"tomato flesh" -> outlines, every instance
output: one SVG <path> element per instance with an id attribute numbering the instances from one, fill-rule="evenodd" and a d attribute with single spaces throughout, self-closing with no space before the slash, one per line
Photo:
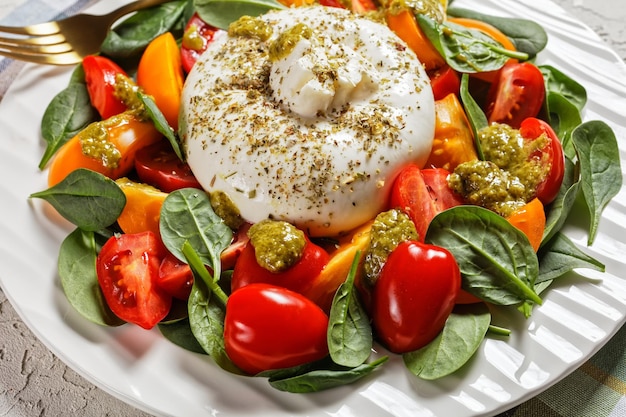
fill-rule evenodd
<path id="1" fill-rule="evenodd" d="M 153 231 L 134 234 L 124 234 L 111 237 L 103 246 L 97 258 L 96 266 L 98 281 L 108 305 L 115 314 L 124 321 L 136 324 L 146 329 L 152 328 L 167 315 L 171 307 L 172 297 L 157 286 L 156 281 L 161 260 L 165 256 L 166 250 Z"/>
<path id="2" fill-rule="evenodd" d="M 135 158 L 135 168 L 139 177 L 142 182 L 149 184 L 165 192 L 171 192 L 183 188 L 195 188 L 202 189 L 188 164 L 180 160 L 167 141 L 161 141 L 157 143 L 143 148 L 138 151 Z"/>
<path id="3" fill-rule="evenodd" d="M 185 72 L 190 72 L 193 66 L 201 54 L 205 51 L 215 35 L 220 30 L 205 22 L 197 13 L 194 13 L 188 22 L 185 28 L 185 37 L 183 40 L 181 47 L 181 62 Z M 193 41 L 188 40 L 192 37 Z"/>
<path id="4" fill-rule="evenodd" d="M 435 70 L 429 74 L 431 86 L 433 90 L 434 99 L 437 101 L 445 98 L 450 94 L 458 95 L 460 90 L 460 79 L 457 72 L 449 66 L 445 66 Z"/>
<path id="5" fill-rule="evenodd" d="M 545 206 L 550 203 L 556 198 L 562 183 L 564 175 L 564 154 L 561 142 L 551 126 L 545 121 L 535 118 L 527 118 L 521 124 L 519 129 L 522 136 L 527 140 L 534 140 L 544 134 L 548 137 L 548 144 L 535 155 L 531 155 L 531 158 L 537 158 L 541 160 L 542 154 L 547 156 L 547 161 L 550 165 L 550 169 L 547 176 L 537 187 L 536 196 Z"/>
<path id="6" fill-rule="evenodd" d="M 515 62 L 510 62 L 500 69 L 498 80 L 492 86 L 488 94 L 488 103 L 486 113 L 488 117 L 489 123 L 503 123 L 518 129 L 524 119 L 537 116 L 543 104 L 545 97 L 545 89 L 543 75 L 536 65 L 528 62 L 519 63 Z"/>
<path id="7" fill-rule="evenodd" d="M 85 73 L 85 80 L 88 92 L 91 102 L 103 119 L 107 119 L 126 110 L 126 106 L 115 94 L 116 79 L 119 74 L 126 75 L 125 71 L 117 64 L 108 58 L 94 55 L 91 55 L 84 58 L 82 63 Z"/>
<path id="8" fill-rule="evenodd" d="M 168 253 L 163 259 L 159 267 L 158 275 L 156 283 L 162 289 L 176 299 L 188 300 L 193 284 L 193 274 L 189 265 L 179 260 L 173 255 Z"/>
<path id="9" fill-rule="evenodd" d="M 235 365 L 251 375 L 267 370 L 291 367 L 321 359 L 328 354 L 326 336 L 328 324 L 328 317 L 318 306 L 302 295 L 281 287 L 260 283 L 255 283 L 242 288 L 232 293 L 228 299 L 224 324 L 224 340 L 226 352 Z"/>
<path id="10" fill-rule="evenodd" d="M 378 338 L 387 348 L 396 353 L 405 353 L 421 348 L 433 340 L 442 329 L 455 304 L 461 283 L 460 270 L 452 254 L 443 248 L 414 241 L 407 241 L 402 243 L 391 253 L 382 269 L 373 291 L 373 322 Z"/>

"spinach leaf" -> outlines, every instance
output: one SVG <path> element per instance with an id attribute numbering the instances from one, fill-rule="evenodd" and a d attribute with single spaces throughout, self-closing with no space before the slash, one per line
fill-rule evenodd
<path id="1" fill-rule="evenodd" d="M 225 351 L 224 338 L 223 339 L 226 297 L 217 284 L 210 276 L 198 254 L 187 241 L 183 246 L 183 252 L 192 270 L 194 277 L 194 281 L 188 303 L 189 322 L 191 331 L 201 347 L 223 369 L 236 374 L 244 374 L 232 362 Z"/>
<path id="2" fill-rule="evenodd" d="M 220 253 L 232 241 L 232 231 L 212 209 L 208 196 L 203 191 L 191 188 L 175 190 L 167 196 L 163 204 L 160 217 L 160 228 L 161 236 L 166 247 L 180 260 L 185 261 L 185 257 L 182 251 L 183 246 L 187 241 L 198 253 L 203 263 L 211 267 L 216 277 L 221 274 Z"/>
<path id="3" fill-rule="evenodd" d="M 481 108 L 471 95 L 469 89 L 469 74 L 463 74 L 461 78 L 460 93 L 460 97 L 473 132 L 475 145 L 478 157 L 480 160 L 484 160 L 484 155 L 482 151 L 482 147 L 479 141 L 479 137 L 478 132 L 489 125 L 487 117 Z"/>
<path id="4" fill-rule="evenodd" d="M 564 165 L 565 170 L 563 180 L 558 194 L 553 202 L 546 209 L 546 223 L 542 240 L 542 245 L 551 239 L 562 227 L 566 221 L 573 207 L 580 190 L 579 174 L 576 165 L 566 157 Z"/>
<path id="5" fill-rule="evenodd" d="M 354 285 L 355 277 L 360 258 L 360 252 L 357 251 L 346 281 L 340 286 L 336 292 L 331 306 L 327 338 L 330 355 L 333 361 L 341 366 L 352 367 L 360 365 L 369 357 L 372 347 L 373 339 L 371 326 L 367 315 L 358 298 Z"/>
<path id="6" fill-rule="evenodd" d="M 615 135 L 611 128 L 603 121 L 590 121 L 579 126 L 572 132 L 572 140 L 577 151 L 580 163 L 582 191 L 590 213 L 591 219 L 588 241 L 588 245 L 592 244 L 596 236 L 602 212 L 611 199 L 621 190 L 622 180 L 619 151 Z"/>
<path id="7" fill-rule="evenodd" d="M 175 153 L 182 162 L 184 160 L 176 134 L 173 129 L 169 124 L 161 111 L 156 104 L 153 98 L 139 91 L 138 90 L 137 95 L 152 122 L 157 130 L 167 138 L 171 145 Z"/>
<path id="8" fill-rule="evenodd" d="M 506 50 L 503 46 L 489 36 L 478 30 L 466 28 L 453 22 L 439 23 L 425 15 L 421 14 L 416 16 L 419 26 L 450 67 L 462 73 L 472 73 L 499 70 L 511 57 L 523 61 L 528 59 L 528 54 Z"/>
<path id="9" fill-rule="evenodd" d="M 58 260 L 58 270 L 63 290 L 69 302 L 75 310 L 87 319 L 94 323 L 105 326 L 118 326 L 125 323 L 112 312 L 108 306 L 99 285 L 96 272 L 96 266 L 97 250 L 94 232 L 77 229 L 64 239 L 61 245 Z"/>
<path id="10" fill-rule="evenodd" d="M 70 173 L 63 181 L 44 191 L 31 194 L 30 198 L 40 198 L 49 202 L 64 218 L 85 231 L 96 231 L 107 227 L 116 222 L 126 203 L 126 198 L 124 193 L 114 181 L 103 175 L 93 171 L 81 168 Z"/>
<path id="11" fill-rule="evenodd" d="M 518 18 L 507 18 L 489 15 L 467 9 L 452 7 L 447 8 L 447 14 L 451 16 L 476 19 L 492 25 L 498 29 L 513 41 L 517 50 L 528 54 L 531 58 L 535 56 L 546 47 L 548 39 L 547 34 L 542 26 L 531 20 Z"/>
<path id="12" fill-rule="evenodd" d="M 486 209 L 476 206 L 457 206 L 439 213 L 432 221 L 426 235 L 425 241 L 448 249 L 455 257 L 460 267 L 463 281 L 463 288 L 482 299 L 498 305 L 509 305 L 523 302 L 527 300 L 540 304 L 542 299 L 532 290 L 538 273 L 538 262 L 536 254 L 525 235 L 502 217 Z"/>
<path id="13" fill-rule="evenodd" d="M 415 376 L 427 380 L 434 380 L 453 373 L 463 366 L 474 354 L 482 342 L 489 328 L 491 320 L 491 315 L 487 307 L 483 302 L 470 305 L 457 305 L 448 318 L 442 331 L 437 337 L 426 346 L 415 351 L 402 354 L 405 365 Z"/>
<path id="14" fill-rule="evenodd" d="M 587 101 L 587 94 L 585 89 L 582 85 L 559 70 L 549 65 L 541 65 L 539 68 L 543 74 L 546 86 L 546 90 L 550 93 L 555 93 L 561 95 L 576 107 L 580 111 L 582 111 Z"/>
<path id="15" fill-rule="evenodd" d="M 141 10 L 137 12 L 110 31 L 101 47 L 101 53 L 114 58 L 127 58 L 139 55 L 154 38 L 177 27 L 182 27 L 181 20 L 188 3 L 184 0 L 165 3 L 159 6 Z"/>
<path id="16" fill-rule="evenodd" d="M 58 149 L 92 122 L 98 119 L 99 115 L 92 105 L 84 80 L 84 71 L 82 65 L 78 65 L 73 73 L 69 85 L 53 98 L 45 110 L 41 123 L 41 133 L 47 144 L 46 149 L 39 164 L 39 168 L 43 169 Z"/>
<path id="17" fill-rule="evenodd" d="M 355 382 L 370 374 L 388 360 L 388 356 L 384 356 L 370 363 L 363 364 L 353 368 L 347 368 L 332 366 L 328 369 L 315 369 L 307 372 L 285 377 L 284 372 L 270 376 L 269 381 L 270 385 L 279 390 L 294 393 L 307 393 L 316 392 L 337 387 Z"/>
<path id="18" fill-rule="evenodd" d="M 203 20 L 211 25 L 224 30 L 228 29 L 229 25 L 243 16 L 258 16 L 271 10 L 287 8 L 276 0 L 194 0 L 196 11 Z"/>
<path id="19" fill-rule="evenodd" d="M 170 323 L 159 323 L 158 328 L 163 336 L 174 344 L 192 352 L 206 354 L 206 353 L 193 334 L 190 327 L 189 318 Z"/>
<path id="20" fill-rule="evenodd" d="M 537 283 L 543 282 L 555 279 L 576 268 L 587 268 L 599 271 L 604 272 L 605 268 L 604 264 L 582 252 L 568 237 L 559 232 L 545 245 L 540 249 L 539 254 L 540 262 Z"/>

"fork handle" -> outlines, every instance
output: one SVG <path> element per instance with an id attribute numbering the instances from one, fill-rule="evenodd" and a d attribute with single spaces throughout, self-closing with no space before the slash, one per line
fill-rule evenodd
<path id="1" fill-rule="evenodd" d="M 108 14 L 111 17 L 116 20 L 128 14 L 142 9 L 151 7 L 166 3 L 173 0 L 139 0 L 120 7 L 118 9 L 114 10 Z"/>

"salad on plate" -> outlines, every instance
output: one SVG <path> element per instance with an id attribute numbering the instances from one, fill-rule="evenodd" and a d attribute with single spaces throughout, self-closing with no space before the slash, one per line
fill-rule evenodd
<path id="1" fill-rule="evenodd" d="M 68 302 L 86 319 L 104 326 L 134 325 L 157 330 L 178 346 L 209 357 L 224 370 L 238 375 L 264 377 L 277 390 L 302 393 L 331 389 L 369 376 L 398 354 L 415 378 L 434 380 L 454 374 L 467 365 L 486 337 L 506 339 L 511 331 L 495 312 L 505 309 L 529 318 L 553 281 L 582 267 L 603 272 L 604 265 L 581 250 L 561 230 L 577 201 L 582 200 L 589 211 L 588 246 L 594 242 L 603 209 L 621 188 L 621 171 L 616 137 L 604 121 L 581 121 L 587 91 L 556 67 L 534 63 L 548 41 L 545 31 L 533 21 L 487 15 L 439 1 L 322 0 L 318 1 L 179 0 L 139 12 L 121 23 L 108 36 L 99 55 L 87 57 L 48 106 L 41 124 L 46 146 L 39 168 L 47 171 L 49 187 L 30 196 L 45 200 L 76 227 L 61 245 L 57 266 Z"/>

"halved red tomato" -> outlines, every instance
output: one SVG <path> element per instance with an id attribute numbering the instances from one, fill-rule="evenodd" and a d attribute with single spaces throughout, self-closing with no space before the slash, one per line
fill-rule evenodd
<path id="1" fill-rule="evenodd" d="M 172 297 L 156 285 L 159 267 L 167 251 L 153 231 L 144 233 L 115 235 L 104 244 L 97 258 L 96 267 L 98 280 L 105 299 L 112 312 L 124 321 L 136 324 L 146 329 L 152 328 L 167 315 L 171 307 Z"/>
<path id="2" fill-rule="evenodd" d="M 206 23 L 197 13 L 194 13 L 186 25 L 182 43 L 181 46 L 181 59 L 183 68 L 188 74 L 200 55 L 204 52 L 216 33 L 220 30 Z"/>
<path id="3" fill-rule="evenodd" d="M 564 175 L 564 154 L 561 142 L 551 126 L 543 120 L 532 117 L 524 120 L 519 128 L 521 136 L 528 140 L 535 140 L 543 134 L 549 139 L 545 147 L 530 157 L 541 160 L 543 155 L 547 155 L 547 161 L 550 165 L 550 170 L 547 176 L 543 182 L 539 184 L 536 193 L 536 197 L 545 205 L 549 204 L 556 198 L 562 183 Z"/>
<path id="4" fill-rule="evenodd" d="M 165 192 L 171 192 L 183 188 L 202 188 L 196 179 L 188 164 L 180 160 L 167 141 L 161 141 L 157 143 L 143 148 L 138 151 L 135 157 L 135 168 L 139 177 L 142 182 L 149 184 Z"/>
<path id="5" fill-rule="evenodd" d="M 126 105 L 115 94 L 115 87 L 118 74 L 126 75 L 126 72 L 117 64 L 111 60 L 102 56 L 91 55 L 84 58 L 82 63 L 85 74 L 85 80 L 88 92 L 91 102 L 103 119 L 107 119 L 126 110 Z"/>
<path id="6" fill-rule="evenodd" d="M 417 165 L 409 165 L 400 172 L 392 187 L 390 202 L 390 207 L 403 210 L 411 217 L 417 229 L 419 240 L 423 242 L 426 232 L 431 221 L 439 212 L 457 205 L 464 204 L 461 196 L 452 191 L 448 185 L 447 178 L 450 172 L 441 168 L 420 169 Z"/>
<path id="7" fill-rule="evenodd" d="M 522 121 L 529 117 L 536 117 L 542 107 L 545 96 L 545 90 L 543 74 L 536 66 L 529 62 L 518 63 L 509 61 L 499 72 L 499 77 L 489 90 L 486 112 L 489 122 L 503 123 L 518 129 Z"/>
<path id="8" fill-rule="evenodd" d="M 184 300 L 188 300 L 193 284 L 193 273 L 189 265 L 181 261 L 169 252 L 163 259 L 159 267 L 157 282 L 158 286 L 173 297 Z"/>
<path id="9" fill-rule="evenodd" d="M 449 66 L 448 65 L 437 69 L 429 73 L 429 77 L 435 100 L 441 100 L 445 98 L 450 94 L 458 95 L 460 90 L 460 78 L 457 72 Z"/>

